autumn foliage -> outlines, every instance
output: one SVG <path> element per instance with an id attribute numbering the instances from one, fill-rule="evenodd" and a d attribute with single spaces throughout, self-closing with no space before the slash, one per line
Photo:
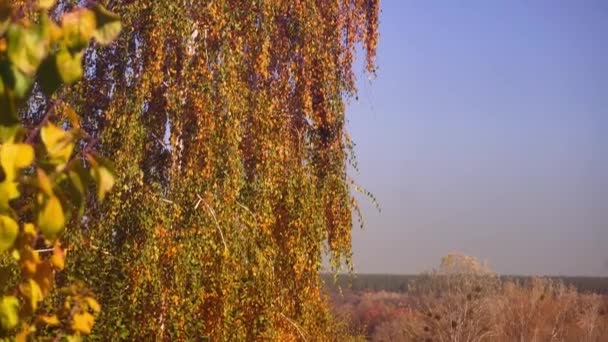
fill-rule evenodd
<path id="1" fill-rule="evenodd" d="M 356 91 L 352 68 L 358 46 L 365 48 L 367 70 L 373 73 L 378 31 L 379 0 L 288 0 L 238 1 L 134 0 L 100 1 L 104 8 L 87 1 L 83 10 L 76 1 L 18 1 L 2 3 L 1 16 L 3 68 L 8 59 L 29 83 L 9 82 L 3 73 L 3 84 L 18 92 L 19 102 L 2 103 L 2 120 L 22 125 L 24 134 L 15 133 L 2 141 L 2 149 L 13 159 L 1 162 L 9 182 L 23 174 L 22 191 L 3 198 L 3 229 L 10 233 L 3 249 L 26 248 L 36 263 L 49 264 L 46 279 L 65 291 L 43 291 L 39 308 L 30 288 L 20 290 L 24 298 L 8 297 L 0 305 L 8 312 L 5 329 L 14 329 L 17 307 L 30 299 L 30 312 L 46 312 L 41 319 L 58 330 L 39 328 L 37 334 L 53 336 L 64 331 L 105 340 L 195 340 L 208 337 L 212 340 L 338 340 L 338 327 L 321 293 L 319 273 L 323 255 L 328 254 L 334 267 L 350 263 L 352 213 L 356 206 L 346 168 L 352 157 L 352 144 L 345 129 L 345 103 Z M 45 311 L 81 297 L 84 305 L 66 310 L 68 323 L 59 323 Z M 36 31 L 55 21 L 49 37 L 60 31 L 62 39 L 51 38 L 47 51 L 38 51 Z M 39 285 L 37 274 L 19 276 L 7 255 L 5 294 L 14 282 L 33 279 Z M 12 43 L 23 38 L 25 46 L 11 56 Z M 16 38 L 10 33 L 23 27 L 33 32 Z M 36 250 L 50 248 L 51 259 Z M 14 25 L 4 32 L 5 21 Z"/>

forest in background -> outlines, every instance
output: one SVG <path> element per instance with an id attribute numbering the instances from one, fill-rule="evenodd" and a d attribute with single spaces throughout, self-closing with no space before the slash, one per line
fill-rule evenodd
<path id="1" fill-rule="evenodd" d="M 374 292 L 383 291 L 401 293 L 407 292 L 409 285 L 419 279 L 423 275 L 405 274 L 367 274 L 363 273 L 347 274 L 340 274 L 336 275 L 328 273 L 321 274 L 328 292 L 336 292 L 342 289 L 357 292 L 367 291 Z M 543 278 L 562 283 L 567 286 L 574 286 L 579 292 L 605 294 L 608 294 L 608 278 L 604 277 L 552 276 L 544 276 Z M 502 281 L 514 281 L 520 283 L 528 283 L 538 276 L 521 276 L 499 275 Z"/>

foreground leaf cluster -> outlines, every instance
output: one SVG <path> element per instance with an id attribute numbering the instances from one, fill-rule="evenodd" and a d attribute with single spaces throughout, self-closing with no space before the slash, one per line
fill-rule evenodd
<path id="1" fill-rule="evenodd" d="M 0 302 L 0 334 L 23 341 L 40 333 L 78 338 L 81 334 L 89 334 L 101 307 L 89 291 L 75 283 L 66 285 L 55 292 L 56 274 L 65 268 L 66 248 L 62 247 L 61 238 L 68 222 L 76 222 L 82 214 L 89 185 L 96 185 L 100 199 L 111 186 L 114 176 L 102 178 L 95 175 L 110 172 L 104 159 L 94 152 L 91 138 L 80 129 L 78 118 L 67 104 L 55 98 L 54 94 L 63 85 L 69 85 L 81 78 L 83 73 L 82 56 L 90 40 L 94 38 L 102 45 L 114 40 L 121 28 L 117 17 L 100 6 L 67 12 L 57 24 L 49 17 L 48 10 L 54 6 L 54 1 L 30 1 L 30 8 L 12 5 L 12 1 L 0 0 L 0 250 L 3 267 L 0 276 L 4 292 Z M 46 112 L 34 127 L 23 127 L 22 116 L 32 107 L 27 102 L 37 85 L 50 104 Z M 61 304 L 52 306 L 47 298 L 54 295 L 62 298 Z M 28 9 L 37 13 L 31 18 L 18 15 Z M 77 142 L 85 142 L 85 148 L 78 148 Z"/>

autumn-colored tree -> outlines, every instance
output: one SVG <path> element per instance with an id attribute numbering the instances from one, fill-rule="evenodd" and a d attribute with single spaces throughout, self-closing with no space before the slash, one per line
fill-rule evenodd
<path id="1" fill-rule="evenodd" d="M 80 226 L 64 236 L 71 255 L 57 282 L 63 285 L 83 280 L 104 306 L 90 337 L 106 340 L 194 340 L 207 336 L 214 340 L 327 340 L 336 337 L 328 307 L 321 291 L 319 273 L 323 254 L 328 253 L 334 267 L 350 263 L 350 253 L 354 185 L 345 171 L 352 156 L 352 144 L 345 129 L 345 102 L 356 92 L 353 65 L 358 45 L 367 51 L 367 70 L 373 73 L 378 31 L 379 0 L 265 0 L 247 1 L 225 0 L 111 0 L 102 3 L 119 15 L 126 29 L 109 48 L 90 47 L 84 51 L 84 81 L 59 92 L 56 99 L 70 104 L 81 117 L 80 126 L 102 154 L 114 161 L 117 177 L 115 189 L 102 203 L 87 195 L 88 210 L 72 223 Z M 28 125 L 36 123 L 55 102 L 37 101 L 35 89 L 22 120 Z M 77 1 L 59 0 L 50 12 L 55 16 L 76 9 Z"/>

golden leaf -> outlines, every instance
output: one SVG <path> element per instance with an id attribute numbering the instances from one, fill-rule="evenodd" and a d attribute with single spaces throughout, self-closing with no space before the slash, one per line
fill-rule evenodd
<path id="1" fill-rule="evenodd" d="M 51 264 L 60 270 L 63 270 L 65 266 L 65 254 L 63 250 L 62 250 L 60 246 L 56 245 L 53 250 L 53 254 L 50 260 L 51 260 Z"/>
<path id="2" fill-rule="evenodd" d="M 89 308 L 95 312 L 95 313 L 99 313 L 101 310 L 100 304 L 97 301 L 97 300 L 91 297 L 86 297 L 85 299 Z"/>
<path id="3" fill-rule="evenodd" d="M 57 316 L 58 315 L 53 315 L 49 316 L 43 315 L 44 316 L 40 316 L 40 320 L 44 323 L 51 326 L 55 326 L 60 324 L 60 322 Z"/>
<path id="4" fill-rule="evenodd" d="M 83 334 L 89 334 L 91 331 L 94 324 L 94 316 L 87 312 L 83 312 L 85 313 L 80 313 L 74 314 L 72 321 L 72 325 L 71 326 L 74 331 L 79 332 Z"/>
<path id="5" fill-rule="evenodd" d="M 16 239 L 19 230 L 18 225 L 13 219 L 9 217 L 4 215 L 0 215 L 0 252 L 4 252 L 12 247 Z"/>
<path id="6" fill-rule="evenodd" d="M 72 139 L 72 135 L 68 132 L 65 131 L 50 123 L 49 123 L 41 128 L 41 138 L 46 148 L 51 161 L 52 162 L 61 166 L 66 163 L 67 163 L 72 153 L 74 146 Z"/>
<path id="7" fill-rule="evenodd" d="M 37 282 L 32 279 L 27 279 L 27 282 L 20 284 L 19 288 L 24 297 L 28 298 L 31 310 L 34 311 L 37 309 L 39 302 L 43 300 L 43 295 L 41 290 Z"/>
<path id="8" fill-rule="evenodd" d="M 60 202 L 55 195 L 47 198 L 46 202 L 39 214 L 38 219 L 38 227 L 46 239 L 53 240 L 63 231 L 65 224 L 65 216 Z"/>
<path id="9" fill-rule="evenodd" d="M 17 298 L 13 296 L 4 296 L 0 302 L 0 322 L 3 328 L 8 329 L 12 329 L 17 325 L 19 321 L 18 312 L 19 306 L 19 302 Z"/>

